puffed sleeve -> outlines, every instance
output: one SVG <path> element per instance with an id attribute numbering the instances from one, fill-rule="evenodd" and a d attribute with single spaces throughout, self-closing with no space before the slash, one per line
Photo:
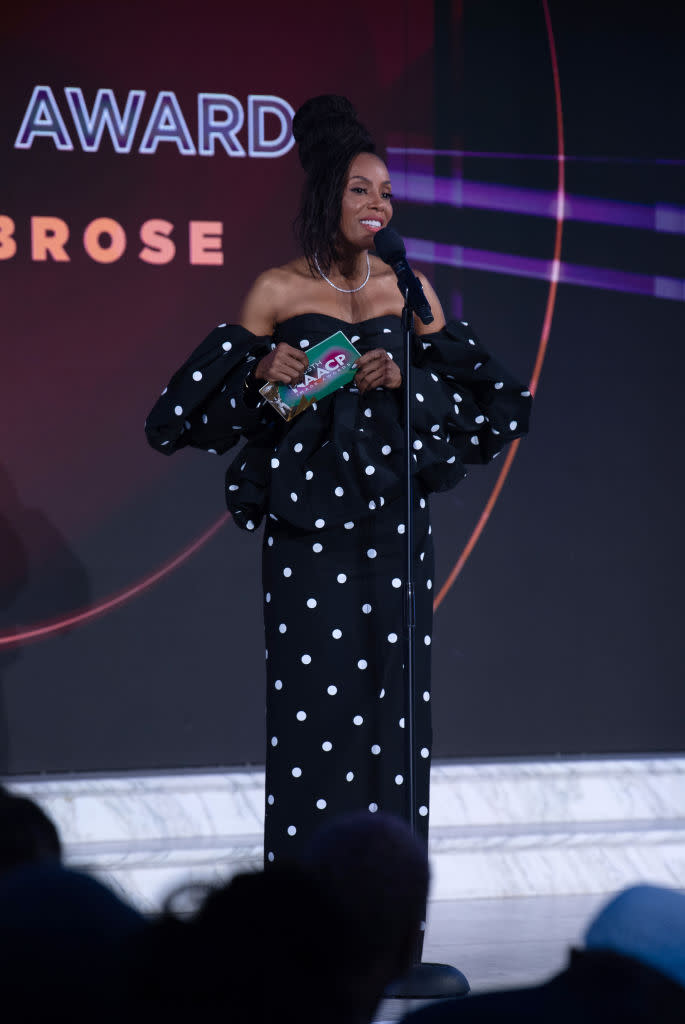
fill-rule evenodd
<path id="1" fill-rule="evenodd" d="M 518 381 L 486 351 L 469 323 L 450 321 L 441 331 L 417 337 L 413 385 L 415 393 L 414 410 L 414 445 L 417 465 L 416 472 L 430 490 L 446 490 L 465 475 L 467 464 L 490 462 L 510 441 L 527 434 L 532 399 L 529 388 Z"/>
<path id="2" fill-rule="evenodd" d="M 247 436 L 264 425 L 264 406 L 245 403 L 245 378 L 258 360 L 270 350 L 271 338 L 257 337 L 239 325 L 222 324 L 210 333 L 176 372 L 148 415 L 145 426 L 146 436 L 151 446 L 164 454 L 171 454 L 185 446 L 195 447 L 221 454 L 234 446 L 242 435 Z"/>

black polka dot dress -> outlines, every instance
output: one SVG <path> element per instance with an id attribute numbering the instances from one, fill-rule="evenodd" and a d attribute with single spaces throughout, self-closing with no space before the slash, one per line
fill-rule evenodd
<path id="1" fill-rule="evenodd" d="M 354 810 L 387 811 L 408 817 L 402 632 L 405 522 L 403 487 L 402 389 L 361 393 L 352 385 L 338 390 L 287 424 L 270 406 L 248 404 L 243 383 L 254 361 L 280 341 L 305 350 L 341 329 L 362 353 L 381 346 L 401 361 L 400 319 L 390 314 L 353 325 L 323 314 L 304 314 L 280 324 L 273 338 L 257 338 L 235 324 L 217 327 L 174 376 L 147 419 L 149 443 L 168 454 L 187 444 L 222 453 L 246 436 L 247 440 L 226 474 L 226 501 L 236 524 L 251 533 L 264 521 L 262 565 L 266 646 L 267 712 L 265 855 L 267 863 L 294 856 L 326 817 Z M 465 474 L 465 464 L 490 461 L 510 441 L 527 431 L 531 394 L 487 354 L 466 322 L 417 339 L 414 355 L 412 459 L 414 463 L 416 610 L 415 798 L 417 827 L 427 837 L 431 738 L 430 661 L 434 569 L 428 494 L 454 486 Z"/>
<path id="2" fill-rule="evenodd" d="M 361 809 L 389 811 L 406 817 L 408 813 L 404 738 L 405 716 L 402 639 L 405 517 L 403 500 L 394 500 L 372 515 L 319 531 L 304 531 L 281 521 L 267 521 L 263 556 L 264 614 L 267 643 L 267 721 L 265 853 L 269 862 L 283 852 L 293 852 L 325 815 Z M 421 498 L 416 507 L 417 670 L 420 692 L 414 713 L 418 759 L 416 779 L 419 825 L 427 827 L 431 733 L 429 699 L 433 556 L 426 499 Z"/>

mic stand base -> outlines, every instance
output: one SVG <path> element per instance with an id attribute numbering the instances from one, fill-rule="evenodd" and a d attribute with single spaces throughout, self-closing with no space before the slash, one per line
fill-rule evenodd
<path id="1" fill-rule="evenodd" d="M 466 996 L 471 989 L 464 974 L 454 967 L 442 964 L 422 962 L 413 965 L 409 972 L 403 977 L 391 983 L 384 992 L 384 999 L 446 999 Z"/>

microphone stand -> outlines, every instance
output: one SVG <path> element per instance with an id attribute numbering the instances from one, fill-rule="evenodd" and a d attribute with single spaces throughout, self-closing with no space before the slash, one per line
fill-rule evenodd
<path id="1" fill-rule="evenodd" d="M 413 835 L 417 833 L 415 781 L 416 756 L 415 731 L 416 668 L 415 663 L 416 640 L 414 539 L 415 535 L 412 460 L 412 415 L 413 377 L 412 356 L 414 340 L 414 315 L 407 288 L 404 292 L 404 305 L 402 313 L 404 407 L 403 429 L 404 435 L 404 485 L 406 516 L 405 543 L 405 564 L 403 640 L 405 697 L 405 772 L 408 807 L 407 819 Z M 408 974 L 389 985 L 384 994 L 386 998 L 417 999 L 451 998 L 466 995 L 471 988 L 463 973 L 449 965 L 422 962 L 423 931 L 416 944 L 413 965 Z"/>

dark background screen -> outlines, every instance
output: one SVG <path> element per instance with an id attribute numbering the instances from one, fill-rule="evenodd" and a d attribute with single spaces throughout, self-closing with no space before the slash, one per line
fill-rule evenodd
<path id="1" fill-rule="evenodd" d="M 302 177 L 289 137 L 289 110 L 321 91 L 350 96 L 390 166 L 397 201 L 394 226 L 404 235 L 411 259 L 433 280 L 447 313 L 472 321 L 486 346 L 522 378 L 538 381 L 531 433 L 508 462 L 474 469 L 457 489 L 433 499 L 438 577 L 433 662 L 436 757 L 479 757 L 674 751 L 683 749 L 682 423 L 685 380 L 685 155 L 683 143 L 682 27 L 669 5 L 472 0 L 364 8 L 262 2 L 238 7 L 213 2 L 92 5 L 77 0 L 59 5 L 28 3 L 8 14 L 0 131 L 3 188 L 0 215 L 2 322 L 0 501 L 0 770 L 6 774 L 45 771 L 117 771 L 261 763 L 264 695 L 259 541 L 225 521 L 221 461 L 196 451 L 163 460 L 144 442 L 143 420 L 171 373 L 215 324 L 237 318 L 241 297 L 259 271 L 295 256 L 292 228 Z M 222 142 L 207 129 L 232 120 L 236 130 Z"/>

